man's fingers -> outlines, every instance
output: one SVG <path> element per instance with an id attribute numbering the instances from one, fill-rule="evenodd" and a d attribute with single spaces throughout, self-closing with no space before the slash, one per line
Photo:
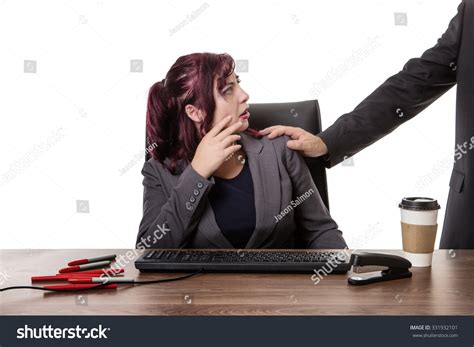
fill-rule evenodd
<path id="1" fill-rule="evenodd" d="M 285 135 L 289 136 L 293 139 L 298 139 L 300 135 L 304 132 L 302 129 L 296 127 L 286 126 L 278 126 L 274 128 L 268 136 L 270 139 L 280 136 Z"/>
<path id="2" fill-rule="evenodd" d="M 265 128 L 259 131 L 260 134 L 265 135 L 269 134 L 272 130 L 280 126 L 271 126 L 266 128 Z"/>
<path id="3" fill-rule="evenodd" d="M 208 133 L 209 135 L 213 137 L 220 133 L 223 128 L 225 127 L 232 117 L 229 115 L 218 122 Z"/>
<path id="4" fill-rule="evenodd" d="M 271 139 L 278 137 L 284 134 L 285 134 L 285 130 L 282 128 L 277 128 L 273 130 L 268 134 L 268 138 Z"/>
<path id="5" fill-rule="evenodd" d="M 275 126 L 274 128 L 273 126 L 268 136 L 268 138 L 272 139 L 280 136 L 286 134 L 286 131 L 288 131 L 287 126 Z"/>
<path id="6" fill-rule="evenodd" d="M 287 143 L 288 148 L 292 149 L 293 150 L 297 150 L 299 151 L 304 150 L 304 142 L 300 140 L 289 140 Z"/>

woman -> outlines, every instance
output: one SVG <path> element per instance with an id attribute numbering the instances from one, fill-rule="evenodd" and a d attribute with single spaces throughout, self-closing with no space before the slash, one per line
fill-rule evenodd
<path id="1" fill-rule="evenodd" d="M 261 138 L 255 130 L 249 129 L 248 95 L 239 85 L 240 81 L 234 70 L 234 61 L 228 54 L 196 53 L 180 57 L 171 68 L 163 81 L 155 83 L 150 89 L 147 108 L 147 129 L 148 143 L 153 145 L 152 158 L 145 163 L 142 172 L 144 176 L 144 212 L 137 239 L 137 247 L 154 248 L 345 248 L 346 244 L 337 225 L 332 219 L 322 201 L 308 169 L 300 154 L 286 147 L 287 136 L 272 140 Z"/>

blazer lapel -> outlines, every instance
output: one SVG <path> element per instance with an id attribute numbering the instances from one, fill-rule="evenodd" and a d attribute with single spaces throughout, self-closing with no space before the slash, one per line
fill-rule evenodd
<path id="1" fill-rule="evenodd" d="M 281 195 L 279 170 L 273 146 L 264 147 L 260 141 L 245 133 L 240 133 L 241 137 L 241 142 L 246 153 L 252 177 L 254 189 L 254 199 L 256 214 L 256 226 L 254 231 L 245 248 L 260 248 L 264 241 L 269 237 L 276 225 L 274 217 L 280 212 L 280 207 Z"/>
<path id="2" fill-rule="evenodd" d="M 264 147 L 260 141 L 243 132 L 242 131 L 240 141 L 246 154 L 253 182 L 254 190 L 254 200 L 256 216 L 256 223 L 254 231 L 245 248 L 259 248 L 271 234 L 276 225 L 274 216 L 280 213 L 280 203 L 281 199 L 280 182 L 278 163 L 276 159 L 273 146 Z M 199 228 L 207 239 L 219 248 L 234 248 L 224 235 L 217 224 L 213 210 L 208 198 L 206 196 L 206 207 L 200 223 Z M 210 182 L 215 183 L 214 179 L 211 175 Z"/>

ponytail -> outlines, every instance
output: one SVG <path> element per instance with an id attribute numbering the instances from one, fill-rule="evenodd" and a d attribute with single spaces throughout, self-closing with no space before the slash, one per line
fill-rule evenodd
<path id="1" fill-rule="evenodd" d="M 163 155 L 169 151 L 170 141 L 165 141 L 168 139 L 172 139 L 171 134 L 170 122 L 173 120 L 170 113 L 171 101 L 166 91 L 163 80 L 152 85 L 149 91 L 147 105 L 146 118 L 147 148 L 152 147 L 151 154 L 152 157 L 160 161 L 164 160 Z"/>

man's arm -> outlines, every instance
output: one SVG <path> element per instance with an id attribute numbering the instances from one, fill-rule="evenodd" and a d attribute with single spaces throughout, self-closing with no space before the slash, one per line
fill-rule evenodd
<path id="1" fill-rule="evenodd" d="M 457 15 L 452 19 L 447 30 L 438 41 L 436 45 L 423 53 L 422 57 L 409 60 L 405 65 L 402 71 L 391 77 L 380 86 L 351 112 L 340 117 L 327 129 L 316 136 L 298 128 L 286 126 L 274 126 L 261 130 L 261 134 L 273 138 L 283 135 L 288 135 L 293 139 L 287 143 L 289 148 L 302 151 L 304 155 L 311 157 L 324 156 L 326 166 L 331 167 L 339 163 L 347 157 L 351 156 L 388 134 L 404 122 L 414 117 L 456 84 L 457 60 L 460 45 L 465 1 L 459 5 Z"/>
<path id="2" fill-rule="evenodd" d="M 459 5 L 457 15 L 452 19 L 447 30 L 438 41 L 436 45 L 424 52 L 421 57 L 409 60 L 401 71 L 387 80 L 356 107 L 353 111 L 338 118 L 334 124 L 318 135 L 326 145 L 328 149 L 328 154 L 325 158 L 329 167 L 336 165 L 346 158 L 351 156 L 388 134 L 400 125 L 418 114 L 456 84 L 457 60 L 460 45 L 465 1 Z"/>

